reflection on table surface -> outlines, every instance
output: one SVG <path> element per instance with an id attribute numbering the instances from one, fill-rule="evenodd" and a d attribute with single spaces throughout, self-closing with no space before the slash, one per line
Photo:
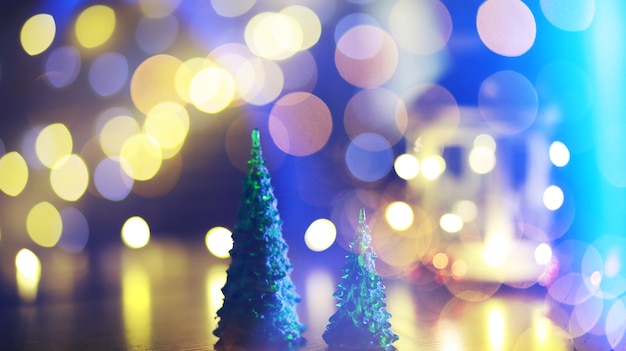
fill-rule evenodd
<path id="1" fill-rule="evenodd" d="M 171 241 L 154 241 L 142 249 L 136 250 L 123 247 L 112 247 L 96 254 L 67 255 L 56 251 L 41 257 L 42 265 L 41 279 L 31 281 L 15 272 L 15 265 L 7 259 L 6 247 L 0 248 L 2 275 L 0 315 L 0 350 L 208 350 L 217 341 L 211 332 L 217 325 L 215 315 L 222 302 L 221 288 L 225 281 L 228 261 L 212 257 L 203 246 Z M 385 281 L 387 288 L 387 308 L 391 315 L 392 330 L 401 337 L 394 345 L 400 350 L 568 350 L 573 348 L 572 338 L 550 319 L 550 307 L 544 299 L 545 292 L 537 289 L 518 290 L 502 289 L 491 296 L 475 294 L 475 301 L 464 300 L 449 293 L 443 284 L 417 284 L 415 279 L 389 279 Z M 308 341 L 303 350 L 324 350 L 326 346 L 321 337 L 330 316 L 334 311 L 334 297 L 340 264 L 335 267 L 334 261 L 307 257 L 293 257 L 294 269 L 292 277 L 303 300 L 298 307 L 301 320 L 309 326 L 305 334 Z"/>

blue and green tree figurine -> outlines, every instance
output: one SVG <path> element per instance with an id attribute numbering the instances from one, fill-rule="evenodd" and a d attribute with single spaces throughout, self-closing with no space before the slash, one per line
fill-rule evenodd
<path id="1" fill-rule="evenodd" d="M 269 174 L 261 150 L 259 131 L 253 129 L 251 154 L 247 163 L 248 169 L 243 184 L 236 224 L 232 233 L 233 247 L 230 252 L 231 262 L 227 271 L 227 279 L 222 291 L 224 295 L 223 307 L 217 311 L 218 325 L 214 332 L 219 339 L 216 345 L 217 349 L 284 349 L 296 348 L 304 343 L 302 333 L 305 328 L 299 321 L 296 311 L 296 306 L 300 298 L 290 277 L 292 265 L 287 255 L 288 247 L 282 235 L 282 224 Z"/>
<path id="2" fill-rule="evenodd" d="M 332 295 L 338 299 L 336 312 L 329 318 L 329 322 L 323 335 L 323 339 L 328 345 L 330 350 L 391 350 L 395 349 L 392 345 L 399 337 L 391 331 L 391 325 L 388 320 L 392 315 L 386 310 L 384 286 L 381 278 L 377 273 L 375 267 L 376 256 L 371 245 L 371 236 L 365 218 L 365 210 L 361 208 L 359 216 L 359 224 L 357 234 L 354 240 L 350 245 L 350 251 L 346 257 L 346 263 L 342 270 L 342 275 L 337 291 Z"/>

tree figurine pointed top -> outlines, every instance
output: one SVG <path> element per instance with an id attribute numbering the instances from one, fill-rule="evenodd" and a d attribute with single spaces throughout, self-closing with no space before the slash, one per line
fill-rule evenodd
<path id="1" fill-rule="evenodd" d="M 376 273 L 374 260 L 376 256 L 371 247 L 371 236 L 365 220 L 365 210 L 361 208 L 359 218 L 359 228 L 355 239 L 350 245 L 350 251 L 346 257 L 346 263 L 342 271 L 342 279 L 338 286 L 338 290 L 332 295 L 338 299 L 337 310 L 330 318 L 323 337 L 331 350 L 387 350 L 394 349 L 392 345 L 399 337 L 390 330 L 391 325 L 387 320 L 392 316 L 386 310 L 384 287 L 381 277 Z"/>
<path id="2" fill-rule="evenodd" d="M 235 345 L 263 347 L 273 346 L 295 346 L 303 342 L 301 334 L 305 327 L 299 322 L 295 307 L 300 300 L 290 277 L 292 266 L 287 256 L 288 247 L 281 234 L 282 224 L 277 207 L 277 203 L 270 180 L 270 174 L 265 166 L 261 151 L 259 130 L 252 130 L 252 140 L 251 155 L 247 163 L 248 170 L 243 182 L 243 190 L 240 196 L 240 206 L 237 216 L 237 221 L 232 235 L 233 247 L 230 252 L 231 262 L 227 272 L 227 280 L 222 290 L 224 297 L 223 307 L 216 313 L 220 320 L 214 333 L 219 339 L 216 346 L 228 349 Z"/>

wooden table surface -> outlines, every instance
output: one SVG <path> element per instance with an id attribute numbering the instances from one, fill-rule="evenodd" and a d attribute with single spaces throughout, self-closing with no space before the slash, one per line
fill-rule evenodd
<path id="1" fill-rule="evenodd" d="M 35 294 L 16 284 L 15 271 L 10 269 L 11 248 L 2 247 L 0 251 L 2 270 L 0 310 L 0 350 L 212 350 L 216 339 L 211 332 L 216 326 L 215 314 L 221 303 L 221 288 L 224 282 L 228 260 L 213 258 L 202 245 L 189 245 L 172 241 L 152 243 L 139 251 L 121 247 L 109 248 L 96 255 L 55 253 L 41 255 L 42 275 Z M 443 286 L 416 284 L 406 279 L 386 279 L 387 308 L 391 314 L 392 330 L 401 337 L 394 345 L 399 350 L 573 350 L 571 339 L 547 317 L 549 312 L 540 289 L 503 289 L 482 301 L 470 302 L 455 297 Z M 325 350 L 326 346 L 321 337 L 329 317 L 334 311 L 334 297 L 338 273 L 328 261 L 312 257 L 291 258 L 295 266 L 292 277 L 303 300 L 298 306 L 299 318 L 308 326 L 305 335 L 308 342 L 301 350 Z"/>

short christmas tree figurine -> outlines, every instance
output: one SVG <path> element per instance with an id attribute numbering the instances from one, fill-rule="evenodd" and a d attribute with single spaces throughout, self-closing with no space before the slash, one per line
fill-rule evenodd
<path id="1" fill-rule="evenodd" d="M 381 277 L 376 273 L 374 260 L 376 256 L 371 247 L 371 236 L 365 220 L 365 212 L 362 208 L 360 211 L 358 231 L 355 239 L 350 245 L 350 251 L 346 257 L 347 261 L 342 271 L 342 279 L 338 286 L 338 290 L 332 295 L 338 299 L 337 310 L 331 317 L 324 333 L 323 338 L 329 346 L 329 350 L 391 350 L 395 349 L 392 345 L 399 337 L 390 330 L 391 325 L 387 320 L 392 316 L 386 310 L 384 287 Z"/>
<path id="2" fill-rule="evenodd" d="M 302 344 L 304 340 L 301 335 L 305 326 L 299 322 L 295 306 L 300 300 L 290 276 L 292 265 L 287 256 L 288 246 L 282 236 L 282 225 L 268 171 L 261 152 L 259 130 L 253 130 L 251 156 L 248 162 L 248 170 L 243 182 L 243 191 L 240 197 L 240 206 L 237 216 L 237 221 L 232 235 L 233 247 L 230 252 L 231 262 L 227 272 L 227 280 L 222 290 L 224 297 L 223 307 L 217 312 L 219 318 L 218 325 L 214 333 L 220 339 L 216 345 L 218 349 L 236 349 L 236 345 L 251 349 L 269 350 L 296 347 Z"/>

